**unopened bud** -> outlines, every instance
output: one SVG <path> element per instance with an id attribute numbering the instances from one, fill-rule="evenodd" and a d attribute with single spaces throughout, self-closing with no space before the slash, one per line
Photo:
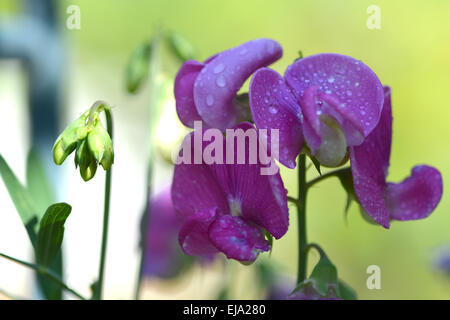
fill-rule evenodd
<path id="1" fill-rule="evenodd" d="M 108 133 L 99 120 L 88 134 L 87 140 L 90 151 L 98 163 L 101 164 L 104 170 L 109 170 L 114 160 L 114 156 L 112 142 L 110 137 Z"/>
<path id="2" fill-rule="evenodd" d="M 86 139 L 78 143 L 76 152 L 75 157 L 75 165 L 80 167 L 80 174 L 84 181 L 87 181 L 93 178 L 96 172 L 97 168 L 97 162 L 95 158 L 89 149 Z"/>
<path id="3" fill-rule="evenodd" d="M 86 116 L 84 113 L 83 115 L 69 125 L 61 134 L 57 139 L 53 147 L 53 157 L 54 161 L 57 165 L 61 165 L 67 157 L 70 154 L 74 151 L 77 145 L 78 141 L 85 139 L 87 135 Z"/>
<path id="4" fill-rule="evenodd" d="M 127 67 L 126 74 L 126 83 L 127 89 L 129 93 L 134 93 L 138 90 L 148 77 L 150 59 L 151 51 L 151 43 L 146 43 L 142 44 L 136 48 L 131 57 Z"/>

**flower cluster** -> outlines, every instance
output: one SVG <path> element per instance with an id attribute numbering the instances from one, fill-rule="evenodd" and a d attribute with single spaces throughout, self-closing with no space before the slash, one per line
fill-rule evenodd
<path id="1" fill-rule="evenodd" d="M 361 61 L 344 55 L 329 53 L 320 54 L 298 59 L 287 68 L 283 76 L 266 67 L 281 57 L 282 49 L 278 43 L 269 39 L 257 39 L 212 56 L 204 62 L 189 60 L 180 68 L 175 81 L 176 106 L 179 117 L 186 126 L 193 127 L 194 121 L 202 121 L 205 128 L 217 128 L 223 131 L 228 128 L 241 128 L 258 131 L 262 129 L 278 130 L 279 138 L 276 147 L 280 149 L 277 160 L 288 168 L 296 168 L 296 158 L 301 154 L 306 154 L 316 163 L 326 167 L 340 167 L 350 161 L 354 193 L 361 206 L 376 223 L 388 228 L 391 220 L 411 220 L 425 218 L 435 209 L 442 195 L 442 179 L 439 171 L 432 167 L 423 165 L 414 167 L 411 176 L 398 184 L 386 182 L 388 170 L 392 135 L 391 89 L 383 86 L 375 73 Z M 272 176 L 261 176 L 256 170 L 261 164 L 219 164 L 209 163 L 176 164 L 172 188 L 172 196 L 175 208 L 183 222 L 178 239 L 185 253 L 191 255 L 209 255 L 221 252 L 230 258 L 242 261 L 254 261 L 260 252 L 269 250 L 271 237 L 279 238 L 285 234 L 288 228 L 287 194 L 279 173 Z M 241 86 L 252 75 L 248 95 L 236 95 Z M 208 148 L 208 144 L 194 146 L 191 133 L 186 139 L 194 148 Z"/>

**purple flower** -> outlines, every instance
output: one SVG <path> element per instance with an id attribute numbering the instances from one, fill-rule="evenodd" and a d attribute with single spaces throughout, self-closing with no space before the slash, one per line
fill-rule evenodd
<path id="1" fill-rule="evenodd" d="M 235 125 L 244 119 L 246 113 L 236 99 L 236 94 L 248 77 L 258 69 L 271 64 L 280 58 L 282 54 L 282 47 L 272 39 L 257 39 L 246 43 L 213 56 L 202 62 L 191 60 L 184 63 L 176 76 L 174 88 L 177 112 L 182 123 L 189 127 L 193 128 L 193 121 L 202 120 L 205 126 L 218 128 L 222 131 Z"/>
<path id="2" fill-rule="evenodd" d="M 415 166 L 412 170 L 411 175 L 400 183 L 390 183 L 385 181 L 388 173 L 392 133 L 392 118 L 390 88 L 385 86 L 384 90 L 385 96 L 383 110 L 377 126 L 361 145 L 350 149 L 351 168 L 355 192 L 362 207 L 375 221 L 388 229 L 391 220 L 413 220 L 425 218 L 435 209 L 441 198 L 443 189 L 442 177 L 439 171 L 432 167 L 424 165 Z"/>
<path id="3" fill-rule="evenodd" d="M 234 149 L 234 164 L 226 164 L 225 160 L 227 156 L 224 151 L 222 164 L 217 161 L 207 165 L 205 160 L 197 164 L 179 163 L 175 167 L 172 189 L 172 197 L 175 208 L 183 223 L 179 236 L 179 242 L 184 252 L 189 255 L 202 256 L 220 253 L 224 253 L 228 258 L 240 261 L 254 261 L 260 252 L 270 250 L 270 244 L 265 238 L 265 230 L 278 240 L 286 233 L 288 228 L 288 213 L 286 192 L 279 173 L 272 175 L 261 175 L 260 169 L 265 166 L 260 163 L 250 164 L 249 157 L 249 144 L 246 140 L 244 164 L 237 164 L 236 143 Z M 194 142 L 197 130 L 184 139 L 184 145 L 188 145 L 192 155 L 204 152 L 209 144 L 205 143 L 199 145 Z M 234 129 L 241 129 L 245 134 L 249 130 L 256 130 L 250 123 L 242 123 Z M 221 134 L 215 137 L 214 143 L 223 145 L 225 151 L 228 141 Z"/>
<path id="4" fill-rule="evenodd" d="M 289 295 L 293 290 L 295 287 L 295 281 L 292 279 L 278 275 L 277 275 L 270 284 L 267 293 L 266 300 L 286 300 Z"/>
<path id="5" fill-rule="evenodd" d="M 171 199 L 170 188 L 165 188 L 159 193 L 151 198 L 150 203 L 150 211 L 148 225 L 148 236 L 146 240 L 146 248 L 143 274 L 146 276 L 152 276 L 164 278 L 173 276 L 178 272 L 182 264 L 183 255 L 177 243 L 177 235 L 180 228 L 181 224 L 176 215 Z"/>
<path id="6" fill-rule="evenodd" d="M 434 268 L 439 271 L 448 276 L 450 276 L 450 246 L 446 246 L 444 247 L 438 248 L 434 254 Z"/>
<path id="7" fill-rule="evenodd" d="M 317 291 L 312 284 L 305 284 L 302 288 L 289 295 L 287 298 L 289 300 L 343 300 L 343 299 L 336 296 L 335 293 L 335 288 L 330 288 L 328 294 L 324 296 Z"/>
<path id="8" fill-rule="evenodd" d="M 302 148 L 304 140 L 312 153 L 324 166 L 337 167 L 346 159 L 347 147 L 361 144 L 366 136 L 375 128 L 381 113 L 383 102 L 383 89 L 379 80 L 373 71 L 361 62 L 353 58 L 337 54 L 318 54 L 308 57 L 299 59 L 287 68 L 284 78 L 271 69 L 264 68 L 257 71 L 252 78 L 249 91 L 251 112 L 255 123 L 258 128 L 275 128 L 280 130 L 280 162 L 290 168 L 296 167 L 295 160 Z"/>

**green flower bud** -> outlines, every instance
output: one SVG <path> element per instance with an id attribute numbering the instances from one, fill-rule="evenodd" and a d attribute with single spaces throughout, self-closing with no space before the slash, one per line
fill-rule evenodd
<path id="1" fill-rule="evenodd" d="M 85 139 L 87 135 L 88 131 L 86 124 L 86 114 L 84 114 L 69 125 L 60 135 L 57 139 L 53 147 L 53 157 L 54 161 L 57 165 L 61 165 L 64 162 L 68 155 L 72 153 L 75 149 L 79 141 Z"/>
<path id="2" fill-rule="evenodd" d="M 99 163 L 103 166 L 104 170 L 109 170 L 113 163 L 114 159 L 113 147 L 111 139 L 108 133 L 99 120 L 94 127 L 89 133 L 87 139 L 89 149 L 92 154 L 98 163 Z"/>
<path id="3" fill-rule="evenodd" d="M 134 93 L 138 90 L 148 77 L 150 59 L 151 51 L 151 43 L 146 43 L 142 44 L 136 48 L 131 57 L 128 64 L 126 71 L 126 83 L 127 89 L 129 93 Z"/>
<path id="4" fill-rule="evenodd" d="M 188 41 L 184 36 L 179 33 L 171 33 L 167 38 L 169 45 L 170 48 L 175 55 L 183 62 L 184 62 L 191 59 L 195 59 L 196 53 L 196 51 L 194 47 L 191 42 Z"/>
<path id="5" fill-rule="evenodd" d="M 77 148 L 75 156 L 75 165 L 80 167 L 80 174 L 84 181 L 87 181 L 93 178 L 96 172 L 97 168 L 97 162 L 94 156 L 89 149 L 88 144 L 85 139 L 77 143 Z"/>

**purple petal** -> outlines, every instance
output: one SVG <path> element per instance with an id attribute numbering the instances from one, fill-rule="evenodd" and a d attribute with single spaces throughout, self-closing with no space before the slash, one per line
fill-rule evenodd
<path id="1" fill-rule="evenodd" d="M 193 92 L 194 88 L 194 83 L 198 75 L 203 68 L 204 64 L 193 60 L 189 60 L 184 63 L 176 75 L 174 86 L 174 91 L 176 102 L 176 107 L 177 113 L 182 123 L 188 127 L 193 128 L 194 121 L 200 121 L 201 119 L 200 115 L 199 115 L 194 102 L 194 96 Z"/>
<path id="2" fill-rule="evenodd" d="M 386 190 L 386 201 L 389 211 L 391 219 L 398 220 L 413 220 L 425 218 L 435 209 L 441 198 L 443 187 L 441 174 L 435 168 L 423 165 L 414 167 L 410 176 L 398 184 L 392 183 L 388 183 Z"/>
<path id="3" fill-rule="evenodd" d="M 225 254 L 227 258 L 231 258 L 240 261 L 254 261 L 261 251 L 268 251 L 270 248 L 269 242 L 264 238 L 264 232 L 258 227 L 247 222 L 243 219 L 239 217 L 228 215 L 223 215 L 216 219 L 209 228 L 209 238 L 216 248 Z"/>
<path id="4" fill-rule="evenodd" d="M 286 233 L 289 225 L 289 218 L 287 204 L 287 193 L 275 162 L 272 164 L 276 169 L 276 173 L 269 175 L 265 175 L 261 174 L 261 169 L 270 166 L 270 164 L 264 165 L 258 162 L 254 164 L 250 164 L 249 153 L 249 144 L 247 139 L 246 150 L 239 150 L 245 152 L 245 164 L 237 164 L 237 159 L 236 154 L 240 151 L 235 149 L 235 165 L 217 166 L 218 170 L 216 174 L 217 180 L 228 196 L 228 201 L 232 210 L 242 214 L 245 219 L 249 220 L 258 225 L 263 227 L 271 234 L 278 239 Z M 244 133 L 250 133 L 252 129 L 257 136 L 257 131 L 250 123 L 242 123 L 234 129 L 242 129 Z M 237 139 L 235 139 L 234 147 L 237 148 Z M 231 140 L 228 138 L 226 142 L 230 144 Z"/>
<path id="5" fill-rule="evenodd" d="M 170 276 L 176 273 L 180 265 L 181 256 L 181 252 L 178 247 L 177 240 L 177 234 L 181 226 L 180 222 L 177 218 L 171 199 L 170 192 L 170 187 L 150 199 L 150 212 L 146 242 L 147 242 L 145 255 L 144 274 L 148 276 L 156 276 L 163 277 Z"/>
<path id="6" fill-rule="evenodd" d="M 389 214 L 384 199 L 384 195 L 386 184 L 386 179 L 388 172 L 390 154 L 392 131 L 392 119 L 390 89 L 386 87 L 385 94 L 384 107 L 378 125 L 360 146 L 350 147 L 350 154 L 351 168 L 355 192 L 364 210 L 378 223 L 389 229 Z"/>
<path id="7" fill-rule="evenodd" d="M 190 133 L 185 139 L 183 143 L 191 146 L 191 159 L 190 163 L 182 163 L 175 165 L 172 186 L 172 197 L 174 206 L 181 218 L 183 220 L 199 211 L 209 210 L 213 208 L 218 208 L 223 212 L 230 212 L 225 194 L 218 183 L 215 175 L 213 169 L 216 165 L 206 165 L 203 160 L 200 164 L 194 164 L 194 153 L 202 155 L 205 144 L 198 146 L 194 143 L 194 133 Z"/>
<path id="8" fill-rule="evenodd" d="M 211 242 L 209 238 L 209 228 L 215 219 L 217 212 L 216 208 L 211 210 L 198 212 L 188 217 L 183 224 L 179 234 L 179 242 L 182 249 L 186 254 L 196 256 L 205 256 L 209 257 L 210 255 L 218 253 L 217 249 Z"/>
<path id="9" fill-rule="evenodd" d="M 264 68 L 257 71 L 251 79 L 249 93 L 252 117 L 258 129 L 268 129 L 267 134 L 268 144 L 270 147 L 271 129 L 279 129 L 279 161 L 286 166 L 294 169 L 296 165 L 295 160 L 302 147 L 303 137 L 301 124 L 302 118 L 301 110 L 280 75 L 271 69 Z"/>
<path id="10" fill-rule="evenodd" d="M 360 125 L 363 135 L 366 136 L 374 129 L 378 122 L 382 108 L 384 96 L 382 86 L 376 74 L 368 67 L 360 61 L 350 57 L 338 54 L 325 53 L 311 56 L 298 60 L 288 67 L 285 74 L 286 81 L 300 102 L 307 88 L 317 86 L 320 95 L 335 96 L 333 107 L 336 113 L 336 107 L 343 107 L 346 111 L 340 114 L 344 116 L 350 114 L 353 115 L 341 124 L 345 132 L 354 132 L 356 123 L 360 123 Z"/>
<path id="11" fill-rule="evenodd" d="M 280 58 L 282 54 L 281 46 L 273 40 L 267 39 L 257 39 L 246 43 L 221 53 L 206 65 L 195 81 L 194 90 L 194 96 L 195 104 L 200 115 L 210 126 L 224 130 L 231 127 L 237 123 L 241 118 L 240 113 L 233 103 L 236 94 L 248 77 L 258 69 L 271 64 Z"/>
<path id="12" fill-rule="evenodd" d="M 355 192 L 363 208 L 375 221 L 387 228 L 389 227 L 389 219 L 402 220 L 413 220 L 427 217 L 436 207 L 442 197 L 442 177 L 437 169 L 427 166 L 418 166 L 412 169 L 412 175 L 399 184 L 385 183 L 388 172 L 392 132 L 392 120 L 390 88 L 385 87 L 385 97 L 384 108 L 378 125 L 360 146 L 350 148 L 350 158 Z"/>
<path id="13" fill-rule="evenodd" d="M 319 88 L 316 86 L 312 86 L 314 87 L 307 88 L 303 94 L 300 99 L 300 103 L 302 107 L 302 111 L 304 116 L 304 123 L 303 121 L 305 139 L 308 145 L 313 151 L 317 150 L 320 146 L 322 142 L 321 135 L 321 124 L 319 116 L 319 112 L 317 112 L 316 104 L 316 95 Z"/>

